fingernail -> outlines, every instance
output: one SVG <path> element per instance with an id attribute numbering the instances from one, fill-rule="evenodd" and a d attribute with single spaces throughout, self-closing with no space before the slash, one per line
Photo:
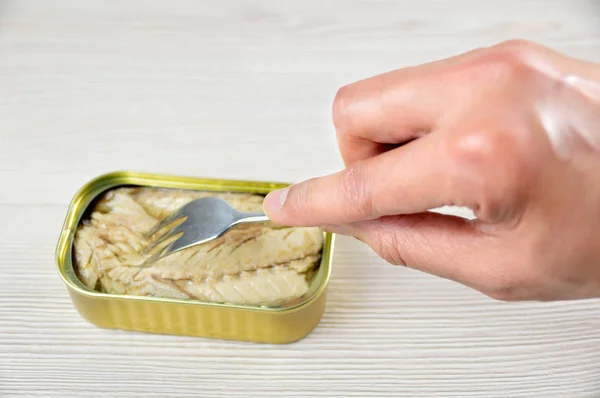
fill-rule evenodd
<path id="1" fill-rule="evenodd" d="M 490 235 L 494 234 L 497 230 L 498 230 L 497 225 L 481 221 L 482 220 L 475 219 L 470 221 L 470 224 L 477 230 L 485 234 Z"/>
<path id="2" fill-rule="evenodd" d="M 263 204 L 266 213 L 273 212 L 277 212 L 281 210 L 287 198 L 290 187 L 282 189 L 269 193 L 266 197 Z"/>
<path id="3" fill-rule="evenodd" d="M 283 208 L 284 205 L 287 198 L 290 187 L 288 187 L 278 191 L 280 192 L 279 197 L 280 205 L 280 209 Z"/>

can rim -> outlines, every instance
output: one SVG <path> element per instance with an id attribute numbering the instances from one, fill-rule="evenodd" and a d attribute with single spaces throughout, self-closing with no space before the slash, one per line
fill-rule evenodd
<path id="1" fill-rule="evenodd" d="M 193 299 L 181 299 L 145 296 L 130 296 L 98 292 L 89 288 L 81 282 L 75 273 L 72 261 L 72 243 L 75 232 L 80 220 L 90 203 L 102 193 L 109 189 L 126 185 L 181 189 L 202 189 L 216 191 L 215 187 L 219 187 L 221 191 L 251 192 L 261 194 L 265 194 L 273 190 L 291 185 L 287 183 L 189 177 L 164 174 L 155 174 L 126 171 L 115 171 L 98 176 L 85 184 L 77 191 L 70 202 L 55 251 L 55 259 L 58 273 L 65 284 L 69 289 L 80 295 L 96 299 L 129 300 L 169 303 L 209 307 L 237 309 L 247 311 L 292 312 L 300 309 L 316 300 L 325 290 L 330 278 L 335 235 L 325 231 L 322 257 L 318 272 L 323 274 L 316 276 L 308 291 L 297 303 L 286 306 L 255 306 L 201 301 Z"/>

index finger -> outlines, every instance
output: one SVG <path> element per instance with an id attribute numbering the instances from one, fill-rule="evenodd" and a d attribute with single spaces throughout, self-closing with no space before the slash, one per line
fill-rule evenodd
<path id="1" fill-rule="evenodd" d="M 333 106 L 333 119 L 336 129 L 339 149 L 346 166 L 382 153 L 398 145 L 423 136 L 436 128 L 438 121 L 443 118 L 451 105 L 456 105 L 459 99 L 469 98 L 469 91 L 479 86 L 472 81 L 474 77 L 472 71 L 464 65 L 482 50 L 475 50 L 457 56 L 415 67 L 403 68 L 359 81 L 343 87 L 337 92 Z"/>
<path id="2" fill-rule="evenodd" d="M 269 194 L 264 200 L 264 209 L 273 221 L 282 225 L 317 226 L 332 224 L 343 224 L 374 219 L 389 215 L 419 213 L 446 205 L 468 207 L 483 221 L 493 223 L 511 220 L 520 212 L 536 169 L 533 165 L 538 157 L 532 155 L 532 148 L 540 148 L 541 157 L 545 152 L 545 136 L 531 133 L 531 139 L 525 140 L 516 138 L 525 136 L 529 125 L 505 127 L 493 112 L 489 117 L 485 116 L 484 109 L 473 109 L 473 117 L 465 118 L 459 124 L 426 136 L 407 145 L 358 162 L 339 172 L 323 177 L 315 178 Z M 496 105 L 502 102 L 492 101 Z"/>

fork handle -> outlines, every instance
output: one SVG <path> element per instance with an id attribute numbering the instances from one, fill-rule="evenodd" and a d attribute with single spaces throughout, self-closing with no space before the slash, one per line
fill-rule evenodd
<path id="1" fill-rule="evenodd" d="M 257 223 L 258 222 L 266 222 L 270 221 L 268 217 L 263 213 L 259 212 L 260 213 L 243 213 L 240 218 L 241 219 L 237 220 L 235 224 Z"/>

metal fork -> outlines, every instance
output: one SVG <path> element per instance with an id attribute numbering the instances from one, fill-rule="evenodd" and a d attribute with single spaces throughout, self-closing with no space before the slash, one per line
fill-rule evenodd
<path id="1" fill-rule="evenodd" d="M 242 224 L 261 222 L 269 222 L 268 217 L 263 213 L 250 213 L 240 212 L 231 206 L 227 201 L 214 197 L 205 197 L 194 200 L 183 206 L 157 224 L 146 234 L 146 238 L 152 241 L 142 254 L 147 254 L 177 235 L 181 235 L 147 259 L 143 265 L 148 264 L 166 256 L 190 247 L 202 244 L 217 239 L 233 227 Z M 183 221 L 153 239 L 151 238 L 160 231 L 183 219 Z"/>

